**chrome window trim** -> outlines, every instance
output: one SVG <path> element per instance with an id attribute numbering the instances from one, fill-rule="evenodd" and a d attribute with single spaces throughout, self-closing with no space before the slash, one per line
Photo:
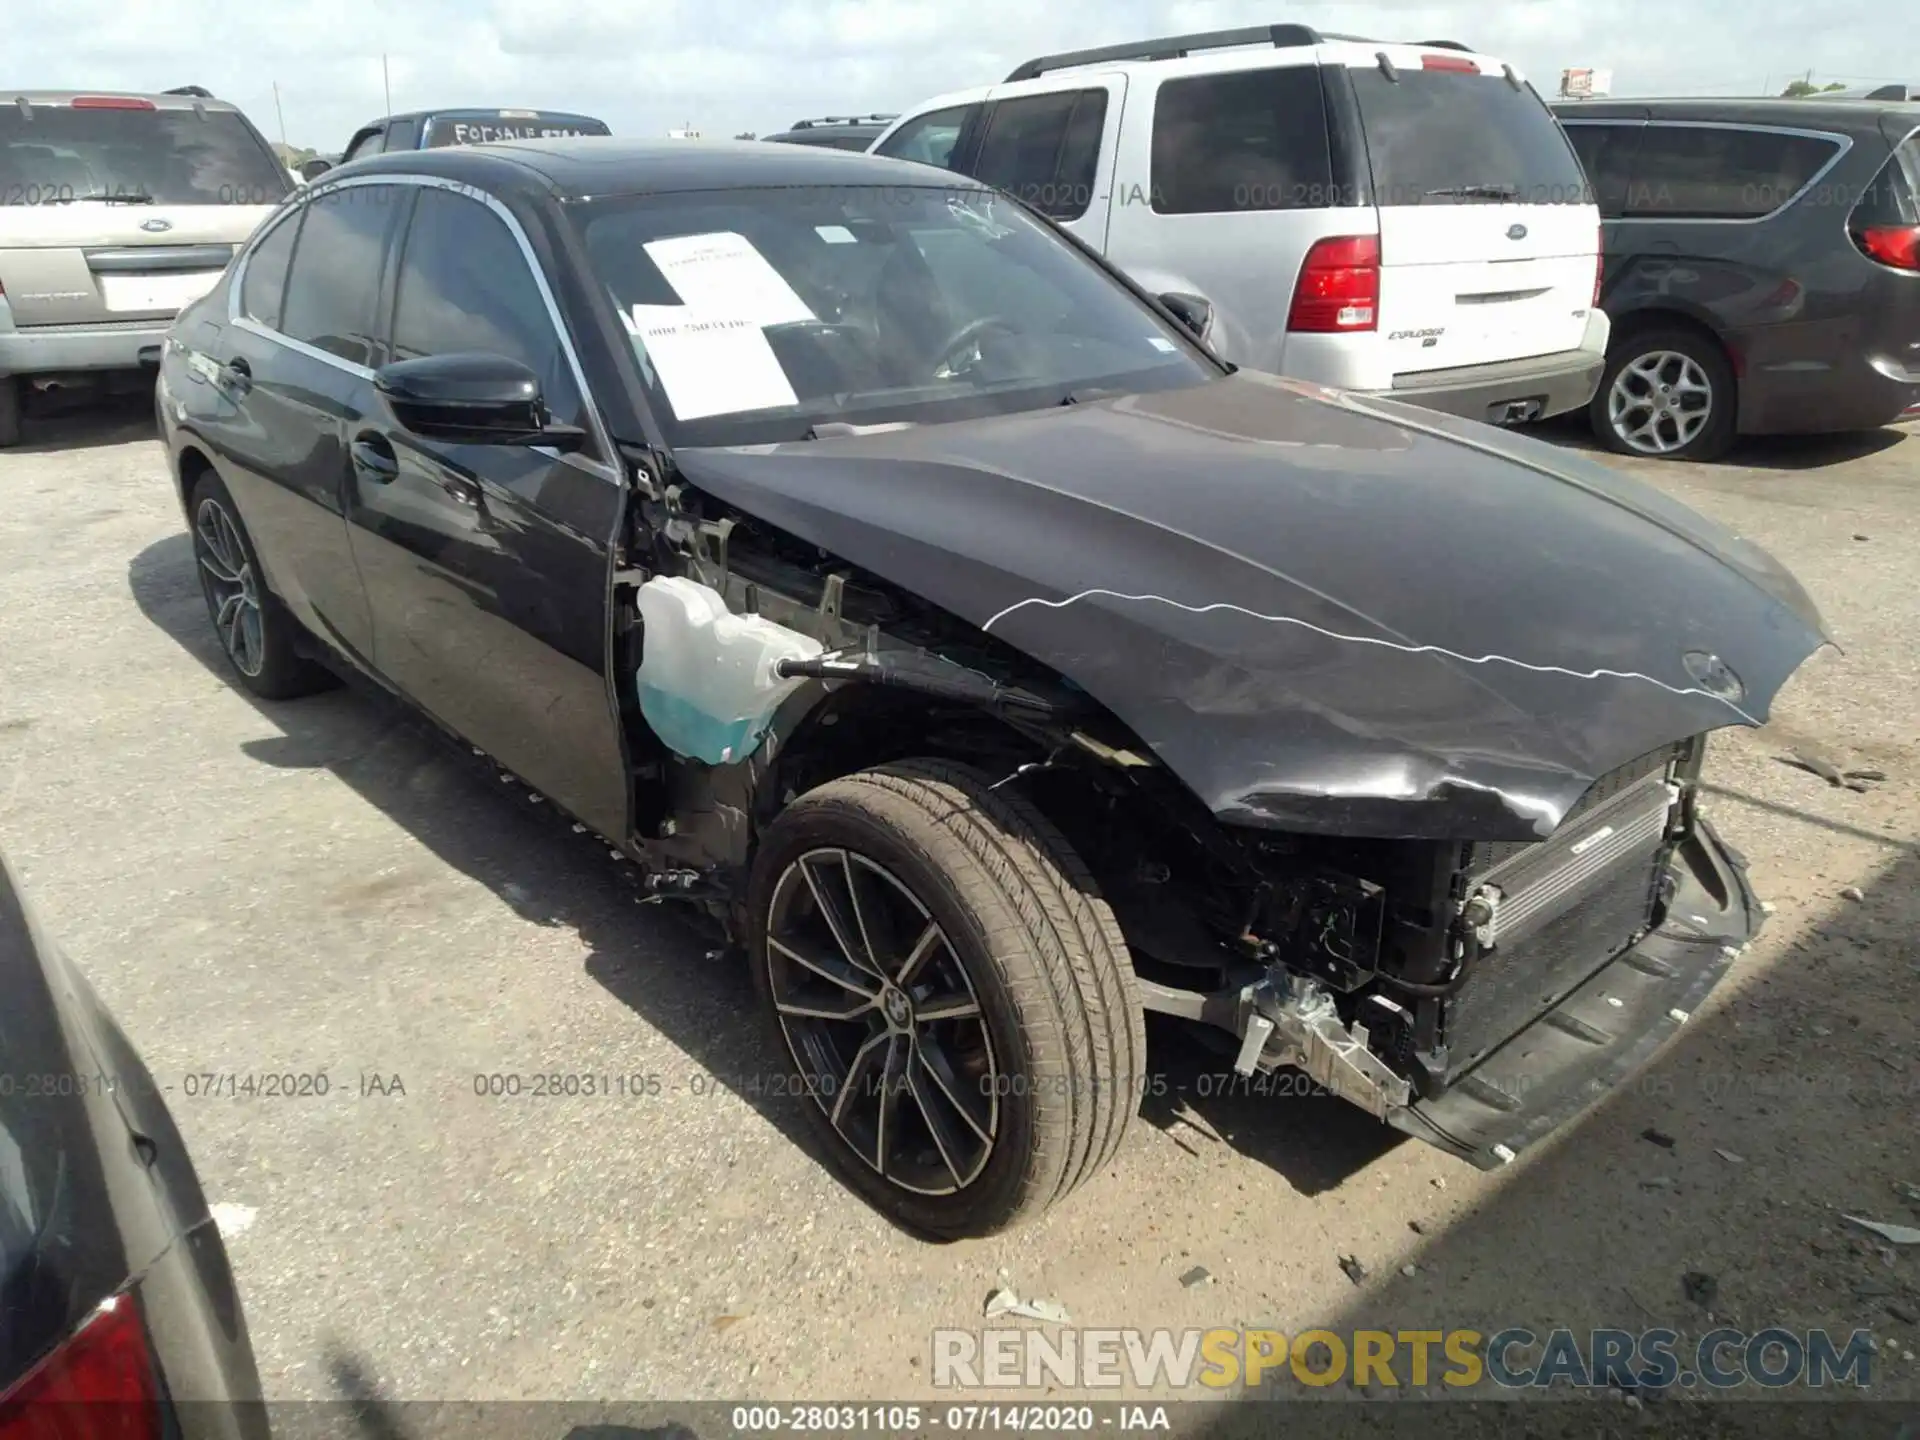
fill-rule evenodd
<path id="1" fill-rule="evenodd" d="M 236 328 L 275 342 L 304 356 L 327 364 L 369 382 L 375 372 L 371 369 L 279 332 L 248 316 L 242 315 L 231 319 L 230 323 Z"/>
<path id="2" fill-rule="evenodd" d="M 309 204 L 318 196 L 357 186 L 392 184 L 446 190 L 481 203 L 505 224 L 534 280 L 577 387 L 590 433 L 604 460 L 561 451 L 545 446 L 527 447 L 534 452 L 617 485 L 624 483 L 620 469 L 609 461 L 617 452 L 595 401 L 582 364 L 546 276 L 522 226 L 508 208 L 490 193 L 468 184 L 444 177 L 402 172 L 352 176 L 305 189 L 294 198 L 294 208 Z M 252 237 L 236 266 L 229 292 L 228 323 L 365 380 L 371 381 L 374 371 L 293 338 L 242 314 L 239 307 L 248 265 L 260 241 L 283 221 L 277 221 Z"/>
<path id="3" fill-rule="evenodd" d="M 1772 210 L 1762 215 L 1746 217 L 1644 216 L 1617 216 L 1605 222 L 1611 224 L 1648 223 L 1671 223 L 1729 225 L 1753 225 L 1772 220 L 1796 204 L 1824 178 L 1850 151 L 1854 144 L 1853 137 L 1841 133 L 1781 125 L 1762 125 L 1729 122 L 1598 117 L 1587 119 L 1559 117 L 1563 128 L 1577 126 L 1609 126 L 1644 130 L 1653 128 L 1706 129 L 1773 135 L 1778 134 L 1832 142 L 1836 147 L 1829 159 L 1816 170 L 1800 188 Z"/>
<path id="4" fill-rule="evenodd" d="M 303 189 L 288 198 L 282 211 L 261 224 L 252 236 L 237 248 L 233 259 L 234 277 L 229 287 L 228 322 L 233 323 L 244 321 L 255 328 L 266 329 L 247 315 L 242 307 L 247 265 L 256 250 L 284 224 L 298 223 L 307 192 Z M 281 298 L 284 304 L 284 279 Z"/>

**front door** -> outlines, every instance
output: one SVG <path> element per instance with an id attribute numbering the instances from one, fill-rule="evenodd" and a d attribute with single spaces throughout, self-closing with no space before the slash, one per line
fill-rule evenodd
<path id="1" fill-rule="evenodd" d="M 1057 78 L 998 86 L 991 92 L 978 151 L 967 168 L 977 179 L 1012 193 L 1098 251 L 1106 247 L 1113 181 L 1113 163 L 1127 81 L 1123 73 L 1072 77 L 1075 83 L 1062 89 Z"/>
<path id="2" fill-rule="evenodd" d="M 448 444 L 413 435 L 378 400 L 348 435 L 353 470 L 348 531 L 373 614 L 375 663 L 384 676 L 430 714 L 610 839 L 626 839 L 628 785 L 606 659 L 610 545 L 620 518 L 623 489 L 594 438 L 579 455 L 518 446 Z M 422 186 L 399 257 L 388 356 L 395 361 L 456 352 L 504 355 L 533 368 L 556 420 L 578 424 L 587 420 L 581 378 L 561 337 L 560 324 L 505 213 L 448 187 Z"/>

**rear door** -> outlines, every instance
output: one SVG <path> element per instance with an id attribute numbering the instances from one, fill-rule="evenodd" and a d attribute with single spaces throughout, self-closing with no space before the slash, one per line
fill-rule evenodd
<path id="1" fill-rule="evenodd" d="M 1392 375 L 1516 360 L 1579 348 L 1592 304 L 1599 243 L 1599 216 L 1578 160 L 1562 131 L 1535 92 L 1489 57 L 1388 45 L 1349 66 L 1367 150 L 1380 233 L 1381 271 L 1378 328 Z"/>
<path id="2" fill-rule="evenodd" d="M 1106 246 L 1116 146 L 1126 90 L 1126 75 L 1118 73 L 1074 76 L 1067 86 L 1058 78 L 999 86 L 989 92 L 979 143 L 966 168 L 977 179 L 1011 193 L 1098 250 Z"/>
<path id="3" fill-rule="evenodd" d="M 362 664 L 372 652 L 372 630 L 365 597 L 348 540 L 345 515 L 350 493 L 349 433 L 373 403 L 371 376 L 380 361 L 376 320 L 381 280 L 411 190 L 395 184 L 338 184 L 322 189 L 301 207 L 300 227 L 289 256 L 281 255 L 282 232 L 291 230 L 292 218 L 277 225 L 246 258 L 240 276 L 239 317 L 225 327 L 215 359 L 232 409 L 213 433 L 226 478 L 275 591 L 310 629 Z"/>
<path id="4" fill-rule="evenodd" d="M 0 289 L 17 328 L 166 321 L 211 289 L 242 242 L 292 189 L 292 178 L 240 113 L 183 98 L 161 101 L 119 96 L 79 96 L 56 102 L 22 101 L 0 108 Z"/>
<path id="5" fill-rule="evenodd" d="M 1215 312 L 1210 340 L 1223 357 L 1254 368 L 1336 384 L 1369 385 L 1372 379 L 1352 369 L 1353 336 L 1288 334 L 1288 316 L 1302 260 L 1317 240 L 1372 232 L 1375 218 L 1336 177 L 1339 169 L 1330 139 L 1327 90 L 1312 50 L 1297 49 L 1250 67 L 1245 53 L 1221 52 L 1148 67 L 1135 74 L 1127 97 L 1128 119 L 1122 135 L 1106 256 L 1152 293 L 1189 292 L 1209 300 Z"/>

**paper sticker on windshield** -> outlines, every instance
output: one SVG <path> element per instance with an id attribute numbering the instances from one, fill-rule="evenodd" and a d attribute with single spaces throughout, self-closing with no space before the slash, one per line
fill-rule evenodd
<path id="1" fill-rule="evenodd" d="M 796 405 L 798 398 L 759 324 L 745 318 L 696 314 L 692 307 L 636 305 L 622 319 L 643 346 L 678 419 L 685 421 L 711 416 Z"/>
<path id="2" fill-rule="evenodd" d="M 857 243 L 855 234 L 845 226 L 834 224 L 815 226 L 816 234 L 828 244 L 848 244 Z"/>
<path id="3" fill-rule="evenodd" d="M 816 319 L 814 314 L 773 266 L 744 236 L 729 231 L 709 234 L 677 237 L 647 242 L 643 248 L 688 307 L 710 316 L 747 320 L 760 327 Z"/>
<path id="4" fill-rule="evenodd" d="M 1157 336 L 1149 336 L 1148 343 L 1158 350 L 1167 353 L 1175 353 L 1178 348 L 1175 343 L 1163 337 Z"/>

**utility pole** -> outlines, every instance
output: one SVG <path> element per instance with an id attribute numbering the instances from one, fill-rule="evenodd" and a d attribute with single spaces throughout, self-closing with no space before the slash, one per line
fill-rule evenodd
<path id="1" fill-rule="evenodd" d="M 383 86 L 386 113 L 390 115 L 393 113 L 387 55 L 383 52 L 382 58 Z"/>
<path id="2" fill-rule="evenodd" d="M 288 147 L 284 118 L 277 81 L 273 81 L 273 92 L 281 139 L 281 143 L 284 149 Z"/>

